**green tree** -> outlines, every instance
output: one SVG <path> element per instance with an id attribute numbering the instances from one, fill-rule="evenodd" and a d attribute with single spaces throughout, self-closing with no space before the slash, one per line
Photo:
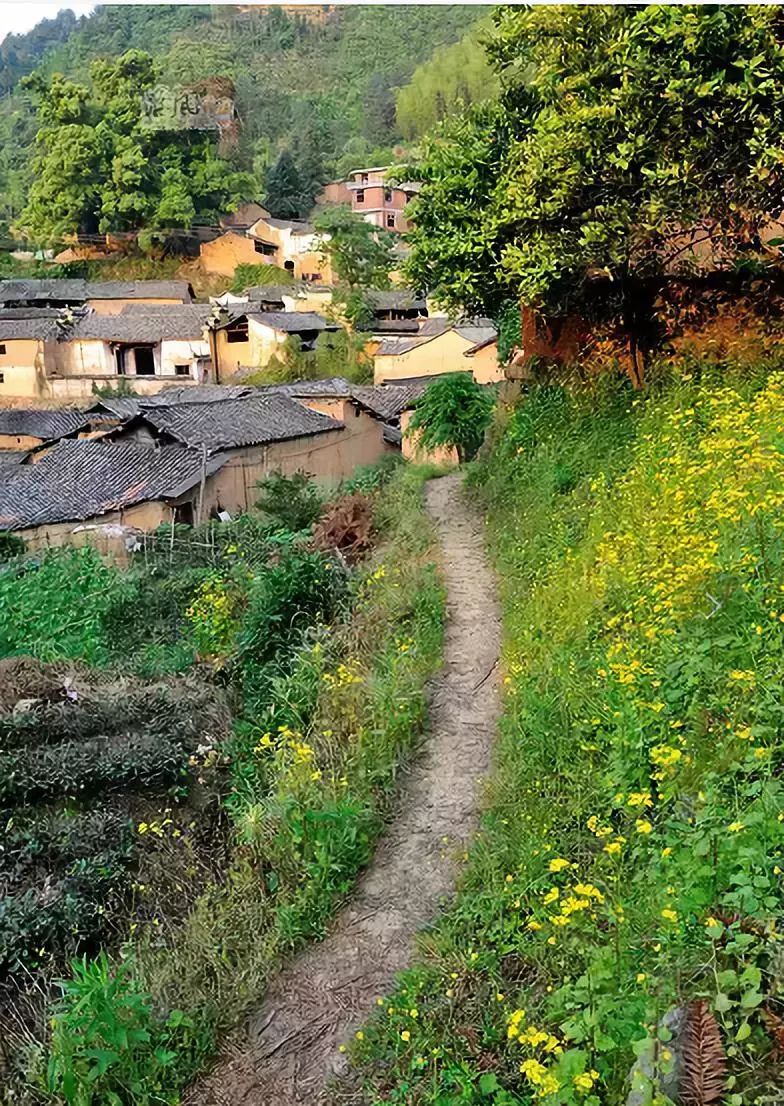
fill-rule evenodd
<path id="1" fill-rule="evenodd" d="M 428 450 L 443 447 L 456 449 L 460 463 L 472 458 L 480 447 L 491 419 L 494 400 L 491 390 L 478 385 L 469 373 L 453 373 L 436 378 L 419 399 L 409 426 L 409 433 L 416 433 L 422 445 Z"/>
<path id="2" fill-rule="evenodd" d="M 189 226 L 198 215 L 215 217 L 253 192 L 251 176 L 237 172 L 215 154 L 213 139 L 200 132 L 151 131 L 142 125 L 141 94 L 158 82 L 158 76 L 151 55 L 132 49 L 113 61 L 99 59 L 92 65 L 90 89 L 55 74 L 49 82 L 36 74 L 24 82 L 38 101 L 38 124 L 35 178 L 20 223 L 36 242 L 52 243 L 73 232 L 104 232 Z"/>
<path id="3" fill-rule="evenodd" d="M 403 136 L 410 139 L 419 138 L 448 116 L 468 107 L 495 98 L 499 87 L 498 77 L 491 66 L 483 46 L 483 37 L 490 29 L 484 20 L 475 25 L 459 42 L 437 48 L 430 58 L 417 67 L 408 83 L 398 91 L 396 99 L 396 114 L 398 126 Z"/>
<path id="4" fill-rule="evenodd" d="M 486 260 L 494 258 L 512 292 L 554 315 L 574 310 L 620 322 L 628 336 L 634 378 L 640 382 L 646 352 L 656 335 L 653 305 L 665 275 L 695 263 L 684 231 L 711 240 L 732 257 L 764 254 L 760 232 L 769 215 L 780 212 L 784 131 L 784 57 L 778 9 L 763 7 L 673 7 L 655 6 L 500 8 L 488 48 L 503 90 L 497 112 L 466 117 L 446 149 L 432 142 L 426 153 L 425 186 L 412 215 L 418 222 L 413 272 L 423 274 L 434 260 L 436 281 L 448 302 L 462 304 L 468 292 L 486 293 Z M 482 206 L 475 220 L 462 204 L 451 215 L 445 201 L 458 198 L 467 186 Z M 452 277 L 437 257 L 450 255 L 457 266 Z M 467 229 L 473 233 L 461 249 L 456 236 Z M 427 213 L 432 203 L 443 218 Z"/>
<path id="5" fill-rule="evenodd" d="M 412 224 L 406 237 L 413 250 L 404 268 L 411 286 L 428 290 L 437 301 L 459 313 L 495 315 L 511 294 L 508 275 L 499 266 L 499 255 L 505 244 L 504 232 L 492 219 L 494 198 L 508 146 L 508 127 L 501 105 L 493 104 L 470 110 L 465 116 L 451 119 L 422 141 L 420 161 L 410 173 L 422 182 L 422 189 L 406 210 Z"/>
<path id="6" fill-rule="evenodd" d="M 346 205 L 337 205 L 325 209 L 314 219 L 314 227 L 322 236 L 322 249 L 338 278 L 352 289 L 363 286 L 382 288 L 389 286 L 389 274 L 393 265 L 393 236 L 367 222 Z"/>
<path id="7" fill-rule="evenodd" d="M 285 219 L 295 219 L 303 217 L 303 182 L 291 153 L 287 150 L 283 150 L 268 169 L 266 176 L 266 192 L 265 205 L 274 217 Z"/>

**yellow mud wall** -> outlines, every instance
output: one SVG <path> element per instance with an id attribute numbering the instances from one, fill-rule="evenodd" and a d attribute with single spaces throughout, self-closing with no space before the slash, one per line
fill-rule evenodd
<path id="1" fill-rule="evenodd" d="M 404 353 L 391 356 L 376 354 L 374 358 L 374 380 L 376 384 L 403 378 L 445 374 L 450 372 L 467 371 L 469 359 L 463 357 L 464 352 L 471 347 L 472 343 L 461 337 L 456 331 L 451 330 Z"/>
<path id="2" fill-rule="evenodd" d="M 449 464 L 458 464 L 457 452 L 453 449 L 441 448 L 433 450 L 426 450 L 419 442 L 419 435 L 415 432 L 408 434 L 409 424 L 413 415 L 413 411 L 404 411 L 401 416 L 400 421 L 402 436 L 402 454 L 405 459 L 418 463 Z"/>
<path id="3" fill-rule="evenodd" d="M 46 399 L 50 394 L 49 377 L 54 368 L 55 343 L 46 342 L 36 339 L 15 339 L 4 341 L 5 352 L 0 354 L 0 404 L 14 400 Z"/>
<path id="4" fill-rule="evenodd" d="M 503 368 L 499 365 L 497 357 L 497 342 L 493 342 L 479 350 L 474 354 L 463 359 L 465 366 L 472 369 L 475 381 L 480 384 L 496 383 L 505 379 Z"/>
<path id="5" fill-rule="evenodd" d="M 206 273 L 232 277 L 238 264 L 254 264 L 277 263 L 276 256 L 266 256 L 257 252 L 252 239 L 234 232 L 228 232 L 211 242 L 202 243 L 200 247 L 200 258 L 202 267 Z"/>

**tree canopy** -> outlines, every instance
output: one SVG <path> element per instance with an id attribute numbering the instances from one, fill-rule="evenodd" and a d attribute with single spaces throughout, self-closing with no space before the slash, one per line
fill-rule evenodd
<path id="1" fill-rule="evenodd" d="M 49 81 L 36 74 L 24 82 L 37 99 L 39 128 L 36 140 L 35 177 L 20 223 L 35 242 L 54 243 L 70 232 L 90 233 L 190 226 L 196 217 L 215 217 L 251 194 L 254 184 L 250 175 L 234 171 L 217 153 L 214 137 L 202 132 L 152 131 L 142 125 L 141 95 L 158 81 L 151 55 L 132 49 L 114 61 L 98 60 L 92 65 L 90 89 L 56 74 Z"/>
<path id="2" fill-rule="evenodd" d="M 381 288 L 389 286 L 389 276 L 393 263 L 392 251 L 395 239 L 387 232 L 367 222 L 347 206 L 337 205 L 323 210 L 314 220 L 314 228 L 324 236 L 322 248 L 339 280 L 352 289 L 364 286 Z"/>
<path id="3" fill-rule="evenodd" d="M 496 108 L 475 109 L 433 136 L 424 147 L 423 189 L 415 204 L 414 256 L 409 270 L 417 284 L 430 272 L 429 286 L 451 305 L 490 309 L 509 293 L 557 314 L 598 300 L 625 319 L 631 332 L 642 333 L 656 285 L 666 271 L 693 263 L 693 251 L 683 239 L 696 230 L 721 241 L 723 250 L 738 255 L 761 249 L 760 231 L 769 216 L 780 212 L 784 203 L 784 39 L 780 11 L 774 7 L 598 6 L 500 7 L 487 49 L 502 89 Z M 601 297 L 595 295 L 596 280 L 603 281 Z"/>
<path id="4" fill-rule="evenodd" d="M 419 138 L 456 110 L 494 98 L 498 91 L 498 78 L 488 59 L 482 43 L 484 35 L 489 31 L 489 24 L 482 20 L 456 43 L 438 48 L 430 58 L 417 67 L 408 83 L 398 90 L 396 98 L 397 123 L 402 136 L 411 139 Z"/>

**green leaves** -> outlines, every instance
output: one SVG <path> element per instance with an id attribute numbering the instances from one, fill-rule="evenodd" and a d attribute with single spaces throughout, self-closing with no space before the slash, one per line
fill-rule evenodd
<path id="1" fill-rule="evenodd" d="M 456 373 L 437 378 L 428 387 L 417 403 L 415 411 L 410 423 L 409 431 L 418 434 L 422 444 L 427 449 L 442 447 L 455 448 L 461 461 L 471 459 L 479 449 L 490 421 L 494 400 L 492 392 L 476 384 L 469 373 Z"/>
<path id="2" fill-rule="evenodd" d="M 141 95 L 159 79 L 152 56 L 141 50 L 130 50 L 113 60 L 97 59 L 92 66 L 93 85 L 89 90 L 55 74 L 48 84 L 37 76 L 29 85 L 39 100 L 34 180 L 20 222 L 35 242 L 54 244 L 68 234 L 191 226 L 197 215 L 215 217 L 251 190 L 253 180 L 214 155 L 214 144 L 200 132 L 171 135 L 145 130 L 142 125 Z"/>

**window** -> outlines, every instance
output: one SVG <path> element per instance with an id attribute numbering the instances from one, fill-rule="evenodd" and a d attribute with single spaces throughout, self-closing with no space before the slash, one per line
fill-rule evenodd
<path id="1" fill-rule="evenodd" d="M 4 384 L 5 382 L 5 377 L 3 372 L 0 372 L 0 384 Z"/>
<path id="2" fill-rule="evenodd" d="M 359 189 L 356 193 L 356 201 L 358 205 L 364 203 L 365 198 L 365 194 L 364 189 Z"/>
<path id="3" fill-rule="evenodd" d="M 392 189 L 386 188 L 384 194 L 384 199 L 385 203 L 392 203 Z"/>
<path id="4" fill-rule="evenodd" d="M 7 351 L 6 350 L 6 346 L 4 343 L 0 343 L 0 355 L 5 355 Z"/>
<path id="5" fill-rule="evenodd" d="M 276 252 L 276 248 L 274 245 L 258 240 L 254 240 L 254 250 L 258 253 L 267 256 L 274 256 Z"/>
<path id="6" fill-rule="evenodd" d="M 387 214 L 386 219 L 386 224 L 387 228 L 395 228 L 395 218 L 394 214 Z"/>
<path id="7" fill-rule="evenodd" d="M 360 177 L 361 182 L 366 183 L 368 182 L 369 178 L 367 173 L 362 173 L 361 172 Z"/>
<path id="8" fill-rule="evenodd" d="M 248 323 L 246 318 L 242 318 L 228 325 L 225 330 L 227 343 L 242 343 L 248 341 Z"/>
<path id="9" fill-rule="evenodd" d="M 155 366 L 153 348 L 149 346 L 141 346 L 134 349 L 135 363 L 135 371 L 137 376 L 155 375 Z"/>
<path id="10" fill-rule="evenodd" d="M 284 262 L 284 267 L 286 271 L 294 273 L 294 261 L 288 260 Z"/>
<path id="11" fill-rule="evenodd" d="M 176 376 L 183 377 L 188 377 L 192 374 L 190 373 L 191 368 L 190 364 L 175 364 L 174 369 Z"/>
<path id="12" fill-rule="evenodd" d="M 303 273 L 302 278 L 305 282 L 316 283 L 321 281 L 322 277 L 322 273 Z"/>

